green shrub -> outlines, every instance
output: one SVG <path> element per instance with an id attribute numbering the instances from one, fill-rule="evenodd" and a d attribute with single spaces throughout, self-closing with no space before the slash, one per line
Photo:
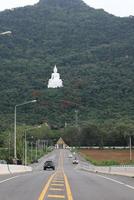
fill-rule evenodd
<path id="1" fill-rule="evenodd" d="M 86 160 L 93 164 L 93 165 L 100 166 L 106 166 L 119 165 L 119 162 L 114 160 L 105 160 L 99 161 L 92 159 L 88 157 L 86 157 Z"/>

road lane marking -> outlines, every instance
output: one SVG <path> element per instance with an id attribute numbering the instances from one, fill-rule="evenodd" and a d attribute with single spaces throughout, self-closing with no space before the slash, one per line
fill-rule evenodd
<path id="1" fill-rule="evenodd" d="M 63 181 L 64 183 L 64 179 L 62 178 L 63 179 L 59 178 L 61 179 L 57 178 L 55 179 L 54 177 L 53 181 Z"/>
<path id="2" fill-rule="evenodd" d="M 70 187 L 67 177 L 64 172 L 64 177 L 66 188 L 68 200 L 73 200 L 73 199 Z"/>
<path id="3" fill-rule="evenodd" d="M 61 155 L 60 153 L 61 161 L 62 170 L 63 174 L 65 183 L 67 195 L 68 200 L 73 200 L 72 193 L 70 188 L 70 184 L 69 183 L 66 175 L 65 174 L 64 169 L 64 165 L 63 161 L 64 157 L 63 156 L 63 152 Z"/>
<path id="4" fill-rule="evenodd" d="M 134 187 L 130 185 L 126 184 L 124 185 L 127 186 L 129 188 L 133 189 L 134 191 Z"/>
<path id="5" fill-rule="evenodd" d="M 22 174 L 8 178 L 1 181 L 0 180 L 0 184 L 6 182 L 17 178 L 26 176 L 33 175 L 33 173 L 25 173 L 27 174 Z"/>
<path id="6" fill-rule="evenodd" d="M 65 196 L 63 195 L 48 195 L 48 198 L 52 198 L 65 199 Z"/>
<path id="7" fill-rule="evenodd" d="M 111 181 L 119 184 L 127 187 L 134 190 L 134 187 L 130 185 L 126 184 L 123 182 L 118 181 L 115 179 L 114 179 L 100 175 L 96 175 L 98 176 Z"/>
<path id="8" fill-rule="evenodd" d="M 64 183 L 64 180 L 54 180 L 51 182 L 56 183 Z"/>
<path id="9" fill-rule="evenodd" d="M 63 158 L 64 160 L 63 153 L 62 154 L 60 150 L 60 152 L 58 166 L 57 170 L 56 171 L 53 175 L 51 175 L 47 182 L 38 199 L 39 200 L 43 200 L 47 198 L 56 199 L 60 199 L 73 200 L 73 199 L 70 187 L 66 174 L 64 173 Z"/>
<path id="10" fill-rule="evenodd" d="M 55 173 L 51 175 L 47 182 L 47 183 L 41 193 L 38 199 L 39 200 L 44 200 L 44 198 L 46 194 L 50 184 L 55 174 Z"/>
<path id="11" fill-rule="evenodd" d="M 55 191 L 63 191 L 63 189 L 61 188 L 50 188 L 50 190 Z"/>
<path id="12" fill-rule="evenodd" d="M 63 177 L 63 174 L 56 173 L 56 174 L 55 178 L 62 177 Z"/>
<path id="13" fill-rule="evenodd" d="M 11 177 L 3 180 L 1 182 L 0 180 L 0 184 L 1 184 L 8 181 L 19 178 L 27 176 L 31 176 L 36 175 L 42 173 L 42 171 L 37 171 L 35 172 L 30 172 L 21 174 L 14 176 Z"/>
<path id="14" fill-rule="evenodd" d="M 64 186 L 64 184 L 57 184 L 59 183 L 55 184 L 57 183 L 52 183 L 51 186 Z"/>
<path id="15" fill-rule="evenodd" d="M 5 179 L 1 181 L 0 180 L 0 184 L 8 181 L 19 177 L 22 175 L 19 176 L 15 176 L 7 179 Z"/>

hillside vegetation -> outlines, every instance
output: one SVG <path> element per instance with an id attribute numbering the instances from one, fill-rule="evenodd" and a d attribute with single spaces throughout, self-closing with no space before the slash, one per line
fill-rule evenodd
<path id="1" fill-rule="evenodd" d="M 134 17 L 122 18 L 116 17 L 107 13 L 101 9 L 96 10 L 88 6 L 80 0 L 41 0 L 37 5 L 0 12 L 0 32 L 7 30 L 11 30 L 13 34 L 10 37 L 6 36 L 0 36 L 0 128 L 2 132 L 13 124 L 14 110 L 14 105 L 33 99 L 37 98 L 37 103 L 19 107 L 17 109 L 17 123 L 34 124 L 39 124 L 43 122 L 47 122 L 52 126 L 63 127 L 65 123 L 69 124 L 73 124 L 75 120 L 75 110 L 78 109 L 78 120 L 79 124 L 83 122 L 88 121 L 95 123 L 102 123 L 106 121 L 125 121 L 126 123 L 134 120 L 134 33 Z M 47 89 L 47 83 L 55 64 L 57 65 L 60 74 L 63 81 L 64 87 L 60 89 Z"/>

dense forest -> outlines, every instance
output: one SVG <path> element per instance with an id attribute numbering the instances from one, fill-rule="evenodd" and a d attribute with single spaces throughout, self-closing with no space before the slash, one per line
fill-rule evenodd
<path id="1" fill-rule="evenodd" d="M 134 119 L 134 33 L 134 19 L 132 16 L 124 18 L 116 17 L 106 12 L 102 9 L 95 9 L 86 5 L 82 0 L 39 0 L 41 1 L 33 6 L 28 6 L 0 12 L 0 32 L 8 30 L 12 31 L 11 35 L 0 36 L 0 131 L 1 133 L 13 127 L 14 117 L 14 109 L 15 105 L 37 98 L 37 103 L 21 106 L 17 108 L 17 125 L 23 124 L 30 125 L 41 124 L 46 122 L 54 129 L 63 128 L 66 124 L 71 127 L 77 120 L 77 124 L 91 123 L 98 127 L 102 126 L 106 133 L 108 127 L 118 128 L 119 124 L 124 124 L 131 127 Z M 55 63 L 62 78 L 64 87 L 55 89 L 48 89 L 47 85 Z M 84 137 L 82 145 L 87 145 Z M 65 132 L 64 138 L 69 142 Z M 84 135 L 87 129 L 83 129 Z M 76 110 L 79 112 L 76 117 Z"/>

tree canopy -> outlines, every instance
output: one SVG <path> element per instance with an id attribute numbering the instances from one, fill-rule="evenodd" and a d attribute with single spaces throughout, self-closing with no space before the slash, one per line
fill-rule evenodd
<path id="1" fill-rule="evenodd" d="M 73 124 L 75 119 L 75 109 L 79 110 L 79 121 L 87 121 L 102 122 L 116 120 L 134 120 L 134 56 L 134 50 L 133 46 L 134 38 L 134 18 L 119 18 L 107 13 L 101 9 L 96 10 L 88 6 L 82 0 L 41 0 L 37 5 L 20 8 L 0 12 L 0 31 L 11 30 L 13 35 L 9 36 L 0 36 L 0 128 L 2 132 L 13 123 L 14 115 L 14 105 L 36 98 L 39 101 L 34 105 L 26 105 L 17 109 L 17 123 L 36 124 L 47 122 L 52 125 L 59 127 L 63 127 L 65 123 Z M 47 89 L 47 83 L 55 63 L 57 66 L 64 85 L 63 89 Z"/>

